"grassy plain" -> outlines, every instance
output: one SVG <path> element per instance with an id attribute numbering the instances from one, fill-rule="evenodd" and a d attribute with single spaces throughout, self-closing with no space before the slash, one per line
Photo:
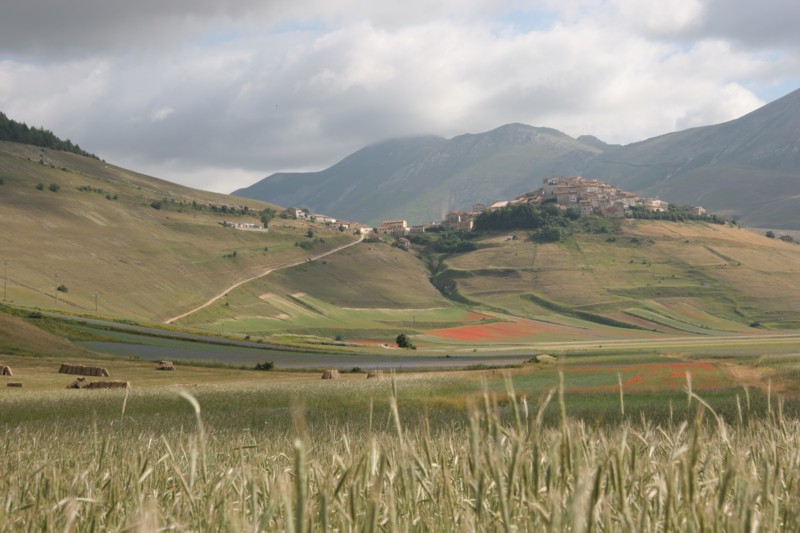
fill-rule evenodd
<path id="1" fill-rule="evenodd" d="M 757 391 L 744 391 L 711 366 L 657 358 L 594 357 L 560 364 L 543 363 L 512 370 L 400 375 L 379 382 L 351 374 L 338 381 L 320 381 L 316 375 L 193 368 L 157 373 L 149 364 L 121 361 L 112 364 L 112 376 L 136 375 L 132 391 L 43 390 L 68 378 L 19 358 L 19 380 L 39 374 L 40 388 L 0 390 L 0 444 L 4 451 L 4 475 L 0 481 L 0 529 L 9 531 L 202 529 L 255 531 L 323 529 L 450 530 L 543 529 L 568 531 L 698 529 L 713 527 L 726 531 L 787 530 L 800 525 L 798 514 L 798 427 L 795 404 L 780 405 Z M 676 389 L 677 373 L 693 373 L 691 394 Z M 559 392 L 559 369 L 564 377 L 563 398 Z M 623 399 L 613 383 L 623 381 Z"/>

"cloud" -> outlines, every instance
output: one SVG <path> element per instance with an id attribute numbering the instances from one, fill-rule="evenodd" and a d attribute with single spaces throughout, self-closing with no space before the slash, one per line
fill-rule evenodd
<path id="1" fill-rule="evenodd" d="M 114 10 L 101 0 L 77 0 L 67 5 L 53 0 L 13 1 L 0 21 L 0 108 L 13 118 L 49 128 L 108 160 L 188 184 L 227 192 L 274 171 L 318 169 L 330 165 L 362 146 L 391 137 L 421 134 L 454 135 L 488 130 L 510 121 L 553 127 L 572 135 L 593 134 L 607 141 L 625 143 L 686 127 L 731 120 L 765 103 L 755 88 L 783 86 L 797 79 L 798 65 L 787 37 L 769 40 L 765 31 L 738 30 L 738 15 L 724 14 L 719 0 L 664 0 L 645 9 L 635 0 L 544 0 L 540 2 L 472 0 L 467 1 L 380 3 L 359 0 L 298 2 L 241 0 L 224 2 L 213 0 L 123 3 Z M 795 9 L 785 4 L 787 17 Z"/>
<path id="2" fill-rule="evenodd" d="M 172 115 L 175 111 L 172 107 L 167 106 L 161 107 L 153 111 L 150 116 L 152 122 L 158 122 L 163 120 Z"/>

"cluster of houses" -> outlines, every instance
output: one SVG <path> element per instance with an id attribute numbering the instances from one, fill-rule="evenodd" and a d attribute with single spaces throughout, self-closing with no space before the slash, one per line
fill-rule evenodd
<path id="1" fill-rule="evenodd" d="M 579 213 L 582 217 L 594 215 L 601 215 L 619 218 L 623 218 L 632 207 L 641 206 L 653 212 L 662 212 L 668 210 L 669 204 L 657 198 L 641 198 L 635 193 L 623 191 L 607 183 L 594 179 L 587 179 L 580 177 L 561 177 L 557 178 L 544 178 L 543 187 L 536 190 L 519 196 L 512 201 L 493 204 L 493 208 L 502 206 L 529 203 L 533 204 L 552 203 L 564 209 L 571 209 Z M 705 214 L 705 210 L 701 207 L 696 207 L 698 214 Z"/>
<path id="2" fill-rule="evenodd" d="M 289 207 L 285 212 L 287 217 L 294 219 L 320 223 L 345 231 L 351 230 L 360 234 L 367 234 L 373 231 L 373 228 L 357 222 L 351 222 L 337 219 L 327 215 L 311 213 L 308 209 L 304 209 L 295 207 Z"/>
<path id="3" fill-rule="evenodd" d="M 607 183 L 594 179 L 587 179 L 578 176 L 572 177 L 545 178 L 542 187 L 536 190 L 519 196 L 513 200 L 497 202 L 488 206 L 481 204 L 475 204 L 470 211 L 450 211 L 441 223 L 414 226 L 408 227 L 404 220 L 384 221 L 379 228 L 381 232 L 396 235 L 400 233 L 423 233 L 428 226 L 437 225 L 449 229 L 469 231 L 473 229 L 476 218 L 485 210 L 502 208 L 510 205 L 551 203 L 564 210 L 573 209 L 582 217 L 597 215 L 622 218 L 634 207 L 642 207 L 652 212 L 663 212 L 668 210 L 669 203 L 657 198 L 643 198 L 634 193 L 623 191 Z M 706 215 L 706 210 L 701 206 L 693 206 L 692 213 L 696 215 Z"/>
<path id="4" fill-rule="evenodd" d="M 441 222 L 409 226 L 406 220 L 384 220 L 377 229 L 379 233 L 388 234 L 398 237 L 415 233 L 422 233 L 432 226 L 439 226 L 449 229 L 471 231 L 478 216 L 487 209 L 497 209 L 511 205 L 530 204 L 553 204 L 564 210 L 574 210 L 582 217 L 594 215 L 622 218 L 634 207 L 642 207 L 653 212 L 662 212 L 668 210 L 670 204 L 657 198 L 641 198 L 635 193 L 623 191 L 605 182 L 576 176 L 572 177 L 544 178 L 542 187 L 534 191 L 520 195 L 513 200 L 497 202 L 488 206 L 481 204 L 475 204 L 470 211 L 450 211 Z M 339 221 L 332 217 L 309 213 L 307 209 L 289 208 L 286 213 L 292 218 L 302 219 L 334 225 L 344 229 L 351 229 L 364 234 L 371 233 L 373 229 L 362 224 Z M 706 215 L 706 210 L 700 206 L 693 206 L 692 213 L 696 215 Z"/>
<path id="5" fill-rule="evenodd" d="M 224 227 L 226 227 L 237 229 L 250 230 L 263 230 L 265 229 L 263 225 L 255 223 L 243 223 L 227 221 L 222 221 L 218 223 Z"/>

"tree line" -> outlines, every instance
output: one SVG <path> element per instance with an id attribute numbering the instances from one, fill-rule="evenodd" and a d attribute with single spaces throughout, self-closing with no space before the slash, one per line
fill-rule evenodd
<path id="1" fill-rule="evenodd" d="M 96 155 L 92 154 L 81 149 L 79 145 L 73 143 L 69 140 L 62 140 L 50 131 L 42 128 L 30 127 L 26 124 L 9 119 L 4 113 L 0 112 L 0 140 L 23 143 L 61 151 L 69 152 L 88 157 L 99 159 Z"/>

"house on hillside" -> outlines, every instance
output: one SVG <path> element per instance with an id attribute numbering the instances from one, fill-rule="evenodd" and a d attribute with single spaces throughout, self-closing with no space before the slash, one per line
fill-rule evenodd
<path id="1" fill-rule="evenodd" d="M 408 225 L 406 220 L 388 220 L 382 222 L 379 227 L 380 233 L 389 234 L 396 236 L 403 236 L 409 233 Z"/>
<path id="2" fill-rule="evenodd" d="M 446 228 L 456 230 L 471 231 L 473 228 L 475 219 L 477 215 L 474 213 L 469 213 L 462 211 L 452 211 L 447 214 L 442 225 Z"/>
<path id="3" fill-rule="evenodd" d="M 307 219 L 307 211 L 303 209 L 295 207 L 291 207 L 285 210 L 288 217 L 295 219 Z"/>
<path id="4" fill-rule="evenodd" d="M 691 209 L 692 214 L 696 216 L 703 216 L 707 214 L 707 210 L 702 206 L 692 206 Z"/>
<path id="5" fill-rule="evenodd" d="M 648 210 L 652 212 L 666 212 L 670 204 L 657 198 L 647 198 L 643 200 L 643 206 Z"/>

